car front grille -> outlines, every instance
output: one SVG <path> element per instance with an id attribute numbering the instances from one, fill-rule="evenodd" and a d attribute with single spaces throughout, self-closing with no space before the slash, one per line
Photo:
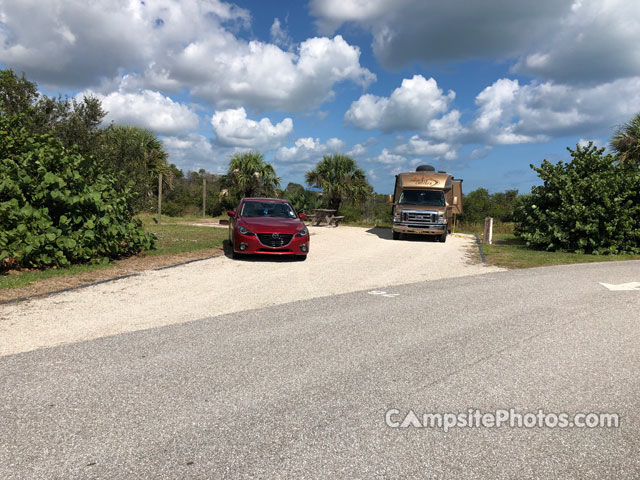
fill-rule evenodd
<path id="1" fill-rule="evenodd" d="M 437 212 L 432 212 L 424 211 L 426 212 L 409 211 L 405 211 L 402 216 L 402 220 L 406 222 L 419 223 L 426 223 L 430 224 L 438 222 L 438 216 Z"/>
<path id="2" fill-rule="evenodd" d="M 259 239 L 262 244 L 268 247 L 275 248 L 280 248 L 285 246 L 289 244 L 293 236 L 292 234 L 257 234 Z"/>

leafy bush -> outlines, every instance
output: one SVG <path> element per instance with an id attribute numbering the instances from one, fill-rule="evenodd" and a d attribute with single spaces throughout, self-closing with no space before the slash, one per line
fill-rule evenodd
<path id="1" fill-rule="evenodd" d="M 517 203 L 520 197 L 515 189 L 491 194 L 485 188 L 479 188 L 463 196 L 463 201 L 464 213 L 458 216 L 459 221 L 468 224 L 473 224 L 484 223 L 485 217 L 493 217 L 495 221 L 504 222 L 513 222 L 514 207 Z"/>
<path id="2" fill-rule="evenodd" d="M 74 149 L 68 150 L 51 134 L 32 133 L 26 128 L 24 115 L 0 115 L 0 236 L 0 270 L 18 267 L 35 267 L 64 266 L 74 263 L 103 262 L 153 248 L 155 239 L 152 235 L 145 233 L 139 221 L 134 219 L 130 204 L 131 199 L 130 186 L 121 191 L 114 188 L 118 181 L 113 175 L 100 173 L 91 160 L 86 159 Z"/>
<path id="3" fill-rule="evenodd" d="M 341 216 L 344 216 L 344 223 L 359 223 L 365 220 L 361 206 L 357 207 L 350 203 L 346 202 L 342 204 L 340 212 L 339 212 Z"/>
<path id="4" fill-rule="evenodd" d="M 526 241 L 527 245 L 548 250 L 564 250 L 572 252 L 600 254 L 613 253 L 640 253 L 640 170 L 634 166 L 617 162 L 615 157 L 603 154 L 605 149 L 598 149 L 590 143 L 587 147 L 576 146 L 576 151 L 569 149 L 573 160 L 569 163 L 560 162 L 555 165 L 545 160 L 539 169 L 531 165 L 543 181 L 543 185 L 534 187 L 530 196 L 523 197 L 517 208 L 516 215 L 520 223 L 515 233 Z"/>
<path id="5" fill-rule="evenodd" d="M 285 191 L 285 198 L 293 205 L 297 212 L 302 213 L 311 214 L 314 209 L 321 208 L 322 204 L 322 200 L 319 195 L 315 192 L 302 189 L 297 189 L 289 191 Z"/>

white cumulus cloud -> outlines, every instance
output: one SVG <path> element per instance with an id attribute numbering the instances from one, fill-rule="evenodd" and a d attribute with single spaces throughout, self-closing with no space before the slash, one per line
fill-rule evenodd
<path id="1" fill-rule="evenodd" d="M 324 37 L 311 38 L 301 43 L 296 53 L 285 51 L 275 45 L 252 41 L 247 44 L 237 40 L 230 40 L 223 50 L 217 42 L 202 43 L 191 45 L 181 54 L 178 64 L 177 73 L 193 85 L 192 93 L 205 99 L 219 108 L 235 107 L 244 105 L 257 109 L 273 109 L 299 111 L 320 106 L 324 102 L 333 98 L 333 85 L 346 79 L 366 88 L 375 79 L 375 75 L 359 65 L 359 48 L 349 45 L 340 35 L 331 39 Z"/>
<path id="2" fill-rule="evenodd" d="M 411 137 L 407 143 L 400 145 L 394 149 L 394 152 L 405 155 L 416 156 L 423 156 L 432 157 L 436 159 L 452 160 L 457 158 L 457 154 L 453 147 L 446 143 L 434 143 L 417 135 Z"/>
<path id="3" fill-rule="evenodd" d="M 226 158 L 227 150 L 213 149 L 210 141 L 202 135 L 194 133 L 178 136 L 166 136 L 161 138 L 165 149 L 170 156 L 171 162 L 181 166 L 181 168 L 188 170 L 196 171 L 202 168 L 213 173 L 224 173 L 228 164 L 228 159 Z"/>
<path id="4" fill-rule="evenodd" d="M 559 19 L 559 27 L 543 37 L 523 53 L 514 67 L 515 71 L 563 83 L 603 83 L 618 79 L 640 75 L 640 50 L 630 46 L 640 44 L 640 2 L 624 0 L 575 0 L 567 13 Z"/>
<path id="5" fill-rule="evenodd" d="M 392 153 L 388 149 L 384 148 L 379 155 L 371 159 L 375 162 L 384 164 L 389 165 L 398 166 L 406 164 L 408 159 L 404 156 Z"/>
<path id="6" fill-rule="evenodd" d="M 344 23 L 353 23 L 371 32 L 373 39 L 372 46 L 377 57 L 386 67 L 398 67 L 415 60 L 431 62 L 514 56 L 522 51 L 548 29 L 550 25 L 558 26 L 558 19 L 571 13 L 572 0 L 541 0 L 534 2 L 522 2 L 499 0 L 485 0 L 481 2 L 470 2 L 463 0 L 311 0 L 311 10 L 315 15 L 322 31 L 326 33 L 333 31 Z"/>
<path id="7" fill-rule="evenodd" d="M 487 0 L 472 2 L 459 0 L 311 0 L 311 9 L 322 32 L 331 33 L 344 24 L 354 24 L 371 33 L 374 52 L 383 65 L 394 68 L 405 65 L 417 60 L 427 64 L 475 59 L 506 59 L 514 62 L 515 71 L 558 82 L 579 83 L 596 83 L 640 75 L 640 50 L 633 46 L 640 44 L 640 2 L 625 0 L 549 0 L 527 1 Z"/>
<path id="8" fill-rule="evenodd" d="M 149 129 L 160 135 L 173 135 L 197 128 L 199 120 L 198 116 L 191 108 L 157 92 L 148 90 L 144 90 L 136 93 L 113 92 L 107 95 L 88 91 L 82 92 L 80 96 L 94 95 L 101 100 L 102 106 L 108 113 L 105 119 L 105 123 L 127 124 Z"/>
<path id="9" fill-rule="evenodd" d="M 298 45 L 284 47 L 259 41 L 246 41 L 235 33 L 251 24 L 249 11 L 219 0 L 160 0 L 143 2 L 139 0 L 87 1 L 75 0 L 49 0 L 45 9 L 38 0 L 0 3 L 0 60 L 17 71 L 24 71 L 32 78 L 49 86 L 98 90 L 100 84 L 106 88 L 127 75 L 126 84 L 135 90 L 146 89 L 188 90 L 192 96 L 205 100 L 217 109 L 247 107 L 259 110 L 273 109 L 299 111 L 317 107 L 334 96 L 334 85 L 345 80 L 366 88 L 376 76 L 360 64 L 360 50 L 339 36 L 310 38 Z M 275 41 L 282 44 L 284 32 L 279 22 L 274 28 Z"/>
<path id="10" fill-rule="evenodd" d="M 270 150 L 278 147 L 281 143 L 293 130 L 293 122 L 291 118 L 286 118 L 274 125 L 269 118 L 263 118 L 258 121 L 247 118 L 246 109 L 242 108 L 232 109 L 216 112 L 211 119 L 211 124 L 216 137 L 216 144 L 227 147 L 248 148 L 262 150 Z"/>
<path id="11" fill-rule="evenodd" d="M 518 80 L 500 79 L 479 93 L 475 100 L 479 110 L 470 127 L 475 133 L 487 137 L 488 143 L 499 144 L 508 144 L 544 141 L 550 137 L 579 134 L 600 129 L 609 129 L 636 114 L 640 100 L 640 78 L 630 78 L 593 86 L 573 86 L 548 82 L 521 85 Z"/>
<path id="12" fill-rule="evenodd" d="M 331 138 L 324 143 L 317 139 L 310 137 L 297 139 L 292 147 L 282 147 L 278 149 L 275 155 L 275 159 L 282 162 L 295 163 L 300 163 L 305 164 L 311 161 L 318 161 L 325 155 L 329 154 L 340 153 L 345 148 L 345 142 L 337 138 Z"/>
<path id="13" fill-rule="evenodd" d="M 73 87 L 84 87 L 97 84 L 103 79 L 119 75 L 121 71 L 133 70 L 142 71 L 156 59 L 170 58 L 181 48 L 202 35 L 208 28 L 215 32 L 222 31 L 222 24 L 248 24 L 250 15 L 248 11 L 218 0 L 160 0 L 149 2 L 134 0 L 107 0 L 87 2 L 83 0 L 47 0 L 45 9 L 40 0 L 23 0 L 0 3 L 0 18 L 3 24 L 0 30 L 0 60 L 20 71 L 24 70 L 30 76 L 49 85 Z"/>
<path id="14" fill-rule="evenodd" d="M 439 88 L 436 81 L 432 78 L 426 79 L 421 75 L 416 75 L 410 79 L 403 79 L 401 86 L 395 89 L 388 98 L 367 94 L 363 95 L 356 101 L 352 103 L 345 115 L 346 121 L 361 129 L 379 129 L 385 132 L 389 132 L 401 130 L 421 130 L 425 128 L 430 120 L 448 110 L 449 104 L 455 99 L 455 94 L 452 90 L 446 94 Z"/>

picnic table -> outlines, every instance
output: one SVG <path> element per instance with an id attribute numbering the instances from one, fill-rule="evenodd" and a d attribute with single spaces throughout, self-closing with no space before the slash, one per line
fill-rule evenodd
<path id="1" fill-rule="evenodd" d="M 334 209 L 314 209 L 312 217 L 312 225 L 318 226 L 322 224 L 320 223 L 326 222 L 328 227 L 333 224 L 336 228 L 339 223 L 345 216 L 339 216 L 333 215 L 338 211 Z"/>

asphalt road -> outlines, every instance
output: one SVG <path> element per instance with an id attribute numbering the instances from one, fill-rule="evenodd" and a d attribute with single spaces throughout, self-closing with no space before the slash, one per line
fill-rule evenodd
<path id="1" fill-rule="evenodd" d="M 421 236 L 407 241 L 392 241 L 391 229 L 351 227 L 310 227 L 312 251 L 305 262 L 296 262 L 289 258 L 252 256 L 236 261 L 225 255 L 168 269 L 143 272 L 139 275 L 35 300 L 0 306 L 0 356 L 93 339 L 111 335 L 198 320 L 206 317 L 268 307 L 295 301 L 359 291 L 385 285 L 395 285 L 491 272 L 498 268 L 477 263 L 477 247 L 469 236 L 451 235 L 444 245 Z"/>
<path id="2" fill-rule="evenodd" d="M 0 358 L 0 478 L 595 478 L 637 478 L 640 473 L 640 291 L 611 291 L 598 283 L 618 284 L 640 281 L 640 261 L 512 271 L 390 287 L 293 303 L 9 356 Z M 620 414 L 620 428 L 453 428 L 446 433 L 436 428 L 389 428 L 384 414 L 395 407 L 398 419 L 411 409 L 417 414 L 515 409 L 520 412 L 591 412 Z"/>

